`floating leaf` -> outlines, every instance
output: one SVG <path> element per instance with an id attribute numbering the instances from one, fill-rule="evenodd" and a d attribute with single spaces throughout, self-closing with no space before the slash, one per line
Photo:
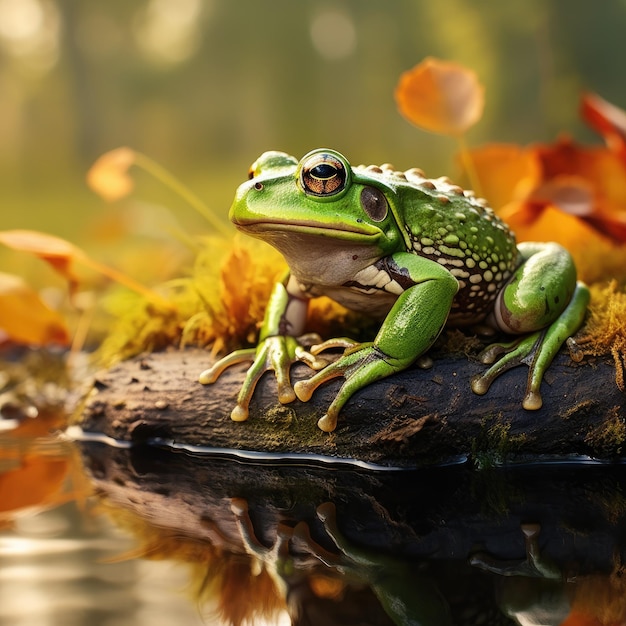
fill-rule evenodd
<path id="1" fill-rule="evenodd" d="M 402 115 L 412 123 L 419 127 L 432 132 L 459 137 L 481 118 L 484 106 L 484 90 L 475 73 L 460 65 L 429 57 L 412 69 L 402 74 L 395 92 L 397 105 Z"/>
<path id="2" fill-rule="evenodd" d="M 134 188 L 134 183 L 128 172 L 129 168 L 136 162 L 136 152 L 128 147 L 121 147 L 106 153 L 99 157 L 88 171 L 86 179 L 90 188 L 107 201 L 116 201 L 130 194 Z"/>
<path id="3" fill-rule="evenodd" d="M 69 334 L 64 321 L 61 315 L 47 306 L 40 298 L 20 277 L 0 272 L 0 330 L 4 331 L 13 342 L 41 346 L 52 344 L 68 345 L 69 340 Z"/>

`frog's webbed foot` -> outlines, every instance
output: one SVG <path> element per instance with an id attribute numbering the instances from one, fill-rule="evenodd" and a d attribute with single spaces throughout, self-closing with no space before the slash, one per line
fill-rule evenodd
<path id="1" fill-rule="evenodd" d="M 298 381 L 294 387 L 295 395 L 302 401 L 308 401 L 319 386 L 332 379 L 343 376 L 345 381 L 327 410 L 326 414 L 319 419 L 318 426 L 322 431 L 331 432 L 335 430 L 339 413 L 341 409 L 354 393 L 375 381 L 390 375 L 402 369 L 407 366 L 395 363 L 395 359 L 390 358 L 372 343 L 359 343 L 349 340 L 342 339 L 325 342 L 319 346 L 314 346 L 310 352 L 317 353 L 330 347 L 348 347 L 343 355 L 337 360 L 328 365 L 309 379 Z"/>
<path id="2" fill-rule="evenodd" d="M 543 404 L 540 389 L 543 375 L 562 346 L 566 344 L 574 361 L 581 361 L 582 355 L 571 337 L 581 326 L 589 299 L 589 292 L 584 284 L 578 283 L 570 302 L 566 308 L 556 320 L 546 327 L 508 343 L 498 343 L 490 345 L 478 357 L 482 363 L 493 364 L 487 371 L 472 378 L 471 387 L 476 394 L 482 395 L 487 392 L 492 382 L 501 374 L 518 365 L 527 364 L 529 369 L 526 392 L 522 404 L 526 410 L 539 410 Z"/>
<path id="3" fill-rule="evenodd" d="M 473 377 L 471 381 L 471 388 L 477 395 L 485 395 L 494 380 L 503 373 L 522 364 L 527 364 L 529 368 L 529 374 L 526 392 L 522 404 L 525 409 L 534 410 L 541 408 L 542 402 L 540 388 L 543 371 L 539 376 L 533 376 L 534 370 L 533 364 L 536 352 L 541 343 L 543 332 L 536 332 L 522 339 L 518 339 L 512 342 L 491 344 L 477 356 L 482 364 L 493 364 L 488 370 Z"/>
<path id="4" fill-rule="evenodd" d="M 204 385 L 214 383 L 225 370 L 240 363 L 251 362 L 238 396 L 236 405 L 230 414 L 233 421 L 246 421 L 249 415 L 249 405 L 259 380 L 268 371 L 273 371 L 276 377 L 279 401 L 283 404 L 291 403 L 296 397 L 290 381 L 290 367 L 299 360 L 315 370 L 323 369 L 329 361 L 310 352 L 306 347 L 320 342 L 321 338 L 315 334 L 307 334 L 298 338 L 286 335 L 270 336 L 264 339 L 257 348 L 237 350 L 216 362 L 212 367 L 202 372 L 197 380 Z"/>
<path id="5" fill-rule="evenodd" d="M 522 524 L 521 529 L 524 536 L 526 556 L 524 560 L 518 561 L 500 561 L 486 553 L 477 553 L 470 558 L 470 564 L 484 570 L 504 576 L 516 576 L 557 580 L 562 579 L 562 573 L 549 561 L 541 557 L 538 540 L 540 529 L 540 524 Z"/>

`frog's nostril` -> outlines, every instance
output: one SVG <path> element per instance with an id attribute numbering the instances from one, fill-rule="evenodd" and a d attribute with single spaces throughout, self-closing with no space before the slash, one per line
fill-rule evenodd
<path id="1" fill-rule="evenodd" d="M 261 182 L 257 182 L 254 184 L 254 188 L 259 191 L 261 191 L 263 188 L 264 187 L 262 183 Z"/>

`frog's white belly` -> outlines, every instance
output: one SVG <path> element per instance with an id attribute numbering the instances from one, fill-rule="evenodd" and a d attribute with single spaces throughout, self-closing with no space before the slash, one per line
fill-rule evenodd
<path id="1" fill-rule="evenodd" d="M 379 319 L 383 319 L 392 307 L 398 296 L 380 290 L 374 289 L 367 292 L 353 287 L 331 287 L 325 286 L 311 285 L 306 288 L 307 293 L 315 297 L 324 295 L 328 297 L 351 310 L 364 313 L 373 318 Z"/>

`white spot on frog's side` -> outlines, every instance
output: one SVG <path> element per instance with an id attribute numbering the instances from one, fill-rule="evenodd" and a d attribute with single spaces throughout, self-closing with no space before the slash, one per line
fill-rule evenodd
<path id="1" fill-rule="evenodd" d="M 450 273 L 454 276 L 458 278 L 467 278 L 471 275 L 466 271 L 461 269 L 455 268 L 454 268 L 450 270 Z"/>
<path id="2" fill-rule="evenodd" d="M 355 288 L 369 293 L 379 289 L 395 295 L 400 295 L 404 291 L 400 285 L 394 280 L 392 280 L 388 273 L 373 266 L 368 266 L 357 273 L 354 277 Z"/>

